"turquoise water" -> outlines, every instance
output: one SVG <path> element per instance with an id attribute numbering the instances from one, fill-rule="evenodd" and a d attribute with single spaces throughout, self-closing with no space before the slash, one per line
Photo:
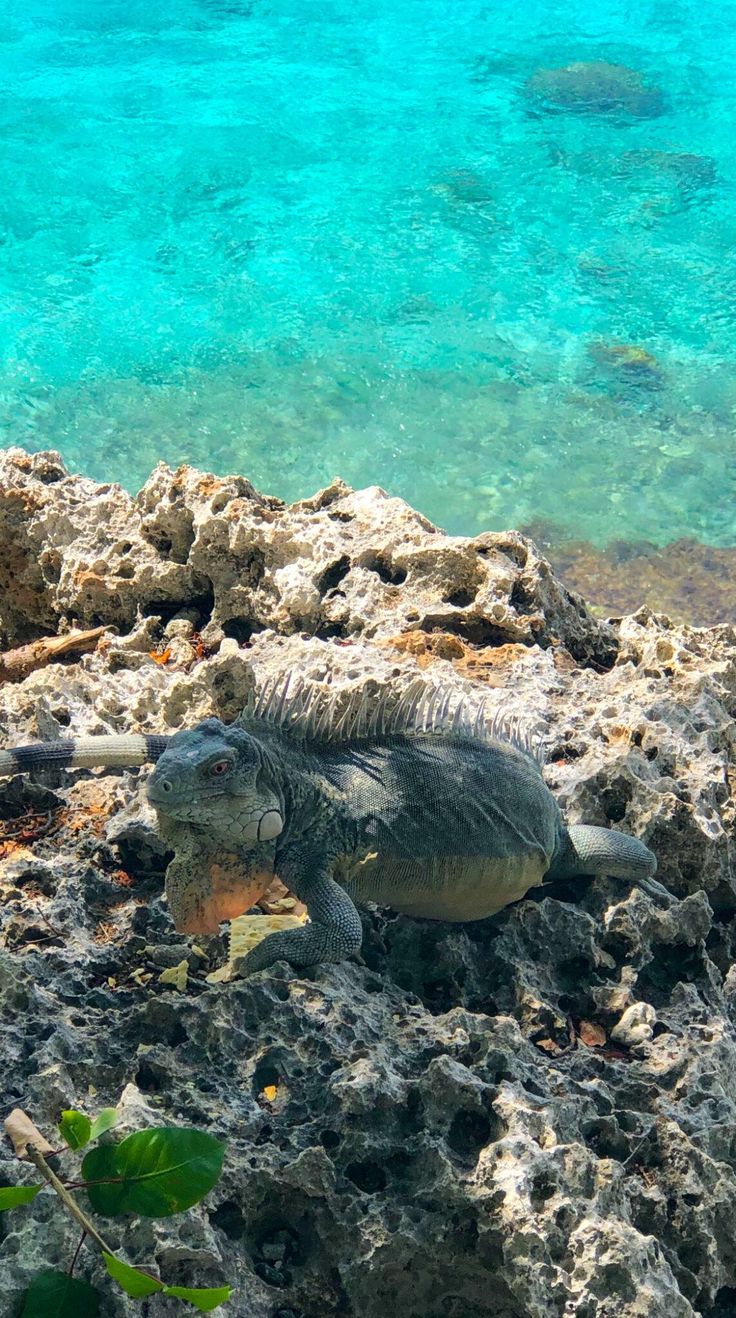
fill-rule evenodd
<path id="1" fill-rule="evenodd" d="M 290 499 L 310 493 L 338 473 L 354 484 L 381 483 L 455 532 L 543 521 L 601 544 L 620 537 L 664 543 L 684 533 L 720 545 L 736 543 L 736 78 L 736 9 L 692 0 L 607 5 L 553 0 L 337 0 L 7 0 L 0 18 L 1 239 L 0 416 L 3 443 L 59 448 L 72 468 L 137 489 L 157 459 L 246 474 L 260 487 Z M 656 117 L 552 110 L 531 102 L 524 85 L 536 69 L 601 59 L 637 70 L 663 93 Z M 706 158 L 673 166 L 673 152 Z"/>

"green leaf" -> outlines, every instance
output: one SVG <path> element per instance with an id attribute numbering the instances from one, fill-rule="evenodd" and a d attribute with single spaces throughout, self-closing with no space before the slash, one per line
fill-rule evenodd
<path id="1" fill-rule="evenodd" d="M 232 1293 L 232 1287 L 227 1286 L 219 1288 L 192 1288 L 180 1286 L 165 1286 L 164 1295 L 180 1298 L 188 1301 L 202 1312 L 209 1312 L 228 1300 Z"/>
<path id="2" fill-rule="evenodd" d="M 108 1253 L 102 1253 L 108 1273 L 119 1284 L 126 1294 L 134 1298 L 144 1298 L 156 1292 L 164 1291 L 164 1284 L 141 1272 Z"/>
<path id="3" fill-rule="evenodd" d="M 224 1144 L 211 1135 L 195 1129 L 170 1127 L 150 1129 L 134 1133 L 117 1144 L 99 1145 L 86 1154 L 82 1164 L 82 1173 L 90 1200 L 96 1211 L 108 1216 L 117 1216 L 127 1211 L 149 1217 L 164 1217 L 185 1211 L 210 1191 L 219 1178 L 224 1154 Z"/>
<path id="4" fill-rule="evenodd" d="M 116 1125 L 118 1118 L 118 1112 L 116 1108 L 109 1107 L 101 1110 L 93 1121 L 91 1127 L 90 1136 L 90 1140 L 96 1140 L 102 1134 Z"/>
<path id="5" fill-rule="evenodd" d="M 77 1110 L 66 1110 L 62 1112 L 58 1127 L 63 1139 L 72 1150 L 77 1150 L 83 1147 L 89 1142 L 91 1130 L 91 1121 L 86 1115 Z"/>
<path id="6" fill-rule="evenodd" d="M 131 1298 L 144 1298 L 158 1292 L 188 1301 L 202 1312 L 209 1312 L 230 1298 L 232 1287 L 210 1288 L 194 1288 L 179 1286 L 168 1286 L 109 1254 L 104 1252 L 103 1256 L 108 1273 Z"/>
<path id="7" fill-rule="evenodd" d="M 32 1201 L 43 1187 L 43 1184 L 17 1187 L 0 1187 L 0 1211 L 5 1211 Z"/>
<path id="8" fill-rule="evenodd" d="M 53 1270 L 46 1270 L 36 1276 L 25 1293 L 25 1300 L 21 1318 L 98 1318 L 100 1307 L 100 1295 L 88 1282 L 71 1277 L 66 1273 Z"/>

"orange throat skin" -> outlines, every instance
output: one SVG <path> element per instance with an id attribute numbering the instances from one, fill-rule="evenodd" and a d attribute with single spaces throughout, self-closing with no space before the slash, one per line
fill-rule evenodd
<path id="1" fill-rule="evenodd" d="M 176 930 L 186 934 L 216 934 L 221 923 L 245 914 L 264 895 L 274 878 L 273 869 L 260 860 L 257 866 L 234 855 L 220 853 L 216 859 L 202 858 L 193 873 L 191 861 L 172 861 L 167 872 L 166 889 L 169 908 Z"/>

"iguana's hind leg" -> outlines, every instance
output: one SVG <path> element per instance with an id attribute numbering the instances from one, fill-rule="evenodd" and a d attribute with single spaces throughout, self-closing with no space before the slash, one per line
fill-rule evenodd
<path id="1" fill-rule="evenodd" d="M 347 893 L 330 877 L 330 868 L 322 858 L 319 862 L 301 857 L 292 851 L 288 856 L 278 855 L 276 865 L 279 878 L 306 904 L 311 922 L 301 928 L 278 931 L 268 936 L 234 966 L 238 975 L 247 976 L 283 959 L 297 967 L 343 960 L 360 949 L 362 938 L 362 924 L 357 910 Z"/>
<path id="2" fill-rule="evenodd" d="M 657 867 L 656 857 L 638 838 L 610 829 L 584 825 L 573 825 L 564 831 L 545 879 L 550 879 L 601 874 L 629 880 L 653 896 L 671 901 L 673 896 L 653 877 Z"/>

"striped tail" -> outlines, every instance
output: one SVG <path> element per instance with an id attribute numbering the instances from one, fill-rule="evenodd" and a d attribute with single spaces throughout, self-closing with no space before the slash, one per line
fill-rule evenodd
<path id="1" fill-rule="evenodd" d="M 172 738 L 164 736 L 125 735 L 102 735 L 28 745 L 0 751 L 0 777 L 52 768 L 134 767 L 157 761 L 166 749 Z"/>

